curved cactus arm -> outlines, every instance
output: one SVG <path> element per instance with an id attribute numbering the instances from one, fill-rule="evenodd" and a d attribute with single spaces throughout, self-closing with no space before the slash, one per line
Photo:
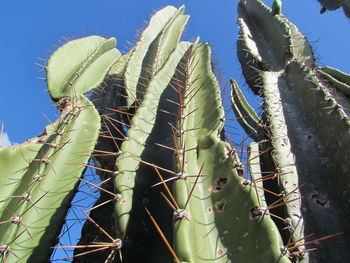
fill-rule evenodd
<path id="1" fill-rule="evenodd" d="M 178 43 L 181 35 L 188 20 L 189 16 L 183 15 L 185 7 L 183 6 L 178 9 L 171 6 L 167 6 L 153 15 L 147 28 L 145 29 L 133 50 L 132 55 L 126 69 L 125 76 L 125 90 L 127 97 L 126 103 L 129 107 L 134 104 L 139 105 L 142 100 L 146 89 L 151 79 L 158 70 L 163 66 L 167 59 Z"/>
<path id="2" fill-rule="evenodd" d="M 255 111 L 250 105 L 246 99 L 243 93 L 239 87 L 235 80 L 231 79 L 230 84 L 231 82 L 231 98 L 233 111 L 234 111 L 238 121 L 249 137 L 253 139 L 257 142 L 265 139 L 265 136 L 263 128 L 263 122 Z"/>
<path id="3" fill-rule="evenodd" d="M 100 85 L 111 66 L 120 58 L 120 52 L 115 48 L 116 42 L 115 38 L 106 39 L 99 36 L 90 36 L 83 38 L 70 41 L 55 51 L 48 61 L 46 69 L 47 71 L 47 84 L 50 95 L 53 101 L 57 101 L 63 97 L 78 98 L 83 94 L 88 92 Z"/>
<path id="4" fill-rule="evenodd" d="M 244 43 L 237 47 L 238 56 L 242 65 L 243 73 L 251 71 L 255 64 L 244 64 L 244 57 L 251 56 L 251 50 L 255 50 L 253 56 L 261 58 L 260 64 L 265 66 L 257 68 L 259 70 L 265 70 L 269 69 L 277 71 L 283 69 L 288 62 L 293 59 L 303 60 L 307 65 L 311 66 L 315 64 L 315 61 L 311 47 L 304 36 L 299 32 L 297 28 L 284 17 L 280 16 L 271 16 L 270 8 L 258 0 L 239 1 L 239 17 L 238 22 L 241 29 L 239 38 L 236 43 Z M 275 50 L 272 54 L 269 50 Z M 264 24 L 259 22 L 264 20 Z M 257 88 L 252 88 L 254 92 Z"/>
<path id="5" fill-rule="evenodd" d="M 326 66 L 325 67 L 319 68 L 317 71 L 325 78 L 333 84 L 339 90 L 348 96 L 350 96 L 350 75 L 343 72 L 337 69 Z"/>
<path id="6" fill-rule="evenodd" d="M 266 7 L 258 0 L 241 0 L 239 13 L 245 27 L 240 31 L 249 32 L 251 41 L 257 48 L 264 64 L 268 65 L 268 70 L 260 70 L 257 75 L 264 100 L 264 121 L 268 124 L 267 128 L 270 139 L 270 147 L 274 148 L 268 157 L 265 153 L 266 162 L 273 163 L 267 169 L 271 168 L 276 170 L 279 191 L 284 195 L 285 206 L 281 214 L 285 222 L 289 222 L 286 228 L 294 241 L 304 237 L 304 230 L 308 234 L 315 233 L 319 236 L 325 236 L 344 231 L 349 228 L 345 214 L 349 212 L 348 203 L 343 202 L 348 198 L 348 190 L 343 186 L 348 184 L 347 174 L 349 159 L 349 155 L 343 145 L 349 145 L 349 105 L 348 98 L 341 93 L 337 93 L 312 70 L 315 66 L 311 48 L 305 37 L 297 31 L 296 27 L 283 16 L 275 16 L 276 21 L 280 20 L 289 30 L 287 36 L 294 45 L 286 46 L 285 61 L 281 60 L 281 49 L 276 49 L 265 36 L 271 21 L 266 13 Z M 348 257 L 348 251 L 344 248 L 349 239 L 344 235 L 337 246 L 320 244 L 321 249 L 303 254 L 304 246 L 299 246 L 292 255 L 299 262 L 308 262 L 308 260 L 318 260 L 339 261 L 343 257 Z M 250 70 L 251 64 L 242 64 L 243 70 Z M 336 222 L 328 228 L 328 221 Z M 273 32 L 283 35 L 283 30 Z M 328 178 L 333 175 L 331 184 Z M 237 51 L 245 53 L 246 49 Z M 342 197 L 335 193 L 343 193 Z M 258 23 L 264 20 L 268 23 Z M 326 206 L 328 209 L 319 209 Z M 316 220 L 322 217 L 322 221 Z"/>
<path id="7" fill-rule="evenodd" d="M 252 39 L 252 37 L 248 27 L 243 19 L 238 19 L 238 23 L 240 27 L 240 34 L 237 40 L 237 55 L 242 66 L 243 65 L 249 65 L 251 66 L 242 68 L 247 83 L 252 90 L 255 94 L 259 94 L 260 88 L 261 90 L 260 83 L 260 77 L 259 72 L 268 67 L 262 63 L 262 59 L 260 55 L 256 43 Z"/>
<path id="8" fill-rule="evenodd" d="M 75 101 L 70 110 L 62 114 L 56 122 L 46 127 L 45 133 L 39 137 L 34 138 L 22 145 L 9 148 L 0 147 L 0 177 L 1 183 L 0 200 L 0 244 L 1 248 L 6 248 L 7 252 L 0 255 L 5 262 L 44 262 L 48 259 L 51 246 L 55 245 L 57 236 L 60 230 L 74 193 L 79 182 L 79 178 L 85 169 L 84 164 L 89 160 L 89 156 L 95 145 L 100 127 L 99 115 L 89 100 L 84 97 L 80 97 L 79 101 Z"/>
<path id="9" fill-rule="evenodd" d="M 135 177 L 140 164 L 141 156 L 145 148 L 145 144 L 154 126 L 158 109 L 158 104 L 162 95 L 163 90 L 167 87 L 179 65 L 180 61 L 188 49 L 190 48 L 191 44 L 187 42 L 181 42 L 176 48 L 160 71 L 155 75 L 150 83 L 141 106 L 137 110 L 136 114 L 132 119 L 131 126 L 126 135 L 126 140 L 122 143 L 121 150 L 121 154 L 117 159 L 116 164 L 118 171 L 118 175 L 115 179 L 115 191 L 121 195 L 115 206 L 117 224 L 119 232 L 124 233 L 126 229 L 132 207 L 133 194 L 135 182 Z"/>

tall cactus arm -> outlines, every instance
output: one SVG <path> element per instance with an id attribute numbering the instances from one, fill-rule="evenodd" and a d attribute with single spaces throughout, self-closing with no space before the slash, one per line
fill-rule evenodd
<path id="1" fill-rule="evenodd" d="M 186 24 L 188 20 L 189 16 L 183 15 L 185 7 L 183 6 L 178 9 L 171 6 L 167 6 L 155 14 L 151 19 L 148 26 L 141 35 L 140 40 L 135 47 L 125 72 L 125 91 L 127 96 L 126 103 L 129 107 L 134 104 L 139 105 L 145 91 L 151 79 L 154 75 L 164 64 L 171 53 L 177 45 Z"/>
<path id="2" fill-rule="evenodd" d="M 275 164 L 280 192 L 286 195 L 285 201 L 293 200 L 284 207 L 285 220 L 292 220 L 288 229 L 293 241 L 303 238 L 303 231 L 306 235 L 313 233 L 323 236 L 350 230 L 344 211 L 348 211 L 348 204 L 344 202 L 350 192 L 346 189 L 348 154 L 345 145 L 349 145 L 348 112 L 349 104 L 348 99 L 342 94 L 334 92 L 319 76 L 313 72 L 314 60 L 310 46 L 304 36 L 298 32 L 296 27 L 284 17 L 276 16 L 273 21 L 266 12 L 267 8 L 260 0 L 242 0 L 239 5 L 240 23 L 245 25 L 241 32 L 250 32 L 243 35 L 250 35 L 250 41 L 254 43 L 263 64 L 268 65 L 267 70 L 261 70 L 257 72 L 257 78 L 262 88 L 261 94 L 264 98 L 264 120 L 268 125 L 271 146 L 273 147 L 270 160 Z M 322 249 L 303 255 L 303 247 L 299 245 L 299 257 L 293 259 L 301 262 L 316 261 L 341 261 L 341 257 L 348 257 L 348 252 L 345 248 L 348 238 L 344 236 L 338 239 L 336 247 L 332 242 L 319 245 Z M 276 48 L 276 44 L 267 37 L 271 34 L 271 29 L 276 22 L 288 30 L 274 30 L 277 35 L 288 38 L 287 44 Z M 251 64 L 242 64 L 243 71 L 250 70 Z M 280 59 L 283 53 L 289 56 L 284 59 Z M 296 50 L 292 42 L 300 44 Z M 330 221 L 338 222 L 328 227 Z M 335 175 L 330 182 L 329 175 Z M 257 21 L 266 21 L 263 25 Z M 237 52 L 246 52 L 246 48 Z"/>
<path id="3" fill-rule="evenodd" d="M 263 72 L 262 75 L 264 101 L 264 105 L 266 113 L 266 118 L 269 123 L 270 135 L 271 142 L 274 149 L 272 155 L 273 160 L 279 174 L 279 184 L 281 192 L 288 194 L 285 199 L 287 215 L 291 220 L 291 234 L 294 240 L 298 240 L 304 237 L 304 227 L 301 209 L 300 191 L 298 190 L 299 186 L 299 177 L 295 161 L 295 156 L 292 150 L 291 145 L 288 128 L 286 121 L 282 103 L 283 99 L 279 90 L 281 86 L 285 88 L 286 83 L 279 79 L 279 74 L 275 72 Z M 294 202 L 288 203 L 289 200 L 295 200 Z"/>
<path id="4" fill-rule="evenodd" d="M 64 97 L 69 97 L 72 99 L 90 91 L 100 85 L 111 66 L 120 58 L 120 52 L 115 48 L 116 42 L 115 38 L 106 39 L 99 36 L 91 36 L 87 37 L 67 42 L 67 43 L 55 51 L 48 61 L 46 69 L 47 71 L 47 80 L 48 90 L 53 101 L 57 101 Z"/>
<path id="5" fill-rule="evenodd" d="M 115 206 L 118 229 L 123 234 L 126 230 L 127 224 L 129 219 L 129 215 L 132 208 L 133 193 L 137 171 L 140 165 L 141 156 L 145 148 L 145 144 L 154 126 L 158 109 L 157 103 L 159 103 L 162 93 L 169 83 L 177 68 L 180 61 L 190 46 L 190 43 L 186 42 L 181 42 L 160 71 L 154 76 L 145 95 L 143 103 L 138 109 L 135 116 L 132 119 L 131 126 L 126 135 L 126 140 L 122 143 L 121 150 L 121 154 L 117 159 L 116 164 L 118 171 L 118 175 L 115 180 L 115 189 L 121 196 Z M 167 125 L 165 121 L 164 125 Z"/>
<path id="6" fill-rule="evenodd" d="M 325 66 L 326 67 L 319 68 L 318 71 L 323 77 L 329 81 L 339 90 L 345 94 L 350 97 L 350 75 L 331 67 Z"/>
<path id="7" fill-rule="evenodd" d="M 118 233 L 128 236 L 123 249 L 123 257 L 130 261 L 137 260 L 141 254 L 144 261 L 152 262 L 156 261 L 169 262 L 169 255 L 158 234 L 154 231 L 152 226 L 145 227 L 144 223 L 149 220 L 143 207 L 149 208 L 165 235 L 169 241 L 172 235 L 172 227 L 171 222 L 172 214 L 170 209 L 158 209 L 165 205 L 164 200 L 159 193 L 159 187 L 150 187 L 158 182 L 158 177 L 154 167 L 161 167 L 172 171 L 172 152 L 165 147 L 174 147 L 171 138 L 171 127 L 169 123 L 175 126 L 175 118 L 172 114 L 176 114 L 177 105 L 168 101 L 176 102 L 174 96 L 175 92 L 173 88 L 176 82 L 177 73 L 181 67 L 192 44 L 188 42 L 180 42 L 163 67 L 153 78 L 150 83 L 141 105 L 137 110 L 131 121 L 131 126 L 121 147 L 121 155 L 117 158 L 116 165 L 118 172 L 115 182 L 115 191 L 121 196 L 115 205 L 115 209 Z M 171 174 L 165 173 L 166 179 Z M 150 250 L 155 252 L 149 254 Z"/>
<path id="8" fill-rule="evenodd" d="M 210 192 L 208 192 L 210 177 L 205 180 L 196 177 L 201 171 L 201 166 L 204 164 L 198 160 L 198 156 L 195 149 L 206 147 L 199 143 L 200 138 L 209 136 L 218 137 L 223 126 L 223 120 L 224 114 L 220 100 L 220 93 L 218 84 L 210 68 L 210 49 L 208 44 L 200 44 L 196 43 L 181 71 L 182 78 L 177 87 L 179 91 L 179 104 L 177 126 L 173 136 L 177 138 L 176 143 L 176 147 L 177 151 L 174 159 L 176 172 L 181 179 L 176 180 L 174 184 L 174 196 L 177 202 L 178 210 L 173 213 L 179 217 L 175 217 L 174 234 L 174 243 L 175 251 L 182 262 L 202 262 L 206 260 L 213 262 L 221 262 L 226 260 L 220 252 L 224 253 L 224 248 L 218 240 L 216 231 L 211 224 L 213 217 L 206 209 L 213 206 L 210 200 Z M 186 214 L 185 218 L 181 218 L 182 214 Z M 194 189 L 191 197 L 191 189 Z"/>
<path id="9" fill-rule="evenodd" d="M 50 253 L 50 247 L 55 245 L 57 236 L 61 228 L 68 208 L 79 181 L 79 177 L 85 169 L 84 164 L 88 161 L 90 154 L 94 147 L 98 136 L 100 126 L 99 115 L 89 100 L 84 97 L 80 97 L 68 112 L 62 114 L 58 121 L 46 127 L 45 133 L 21 145 L 8 148 L 0 147 L 0 183 L 0 245 L 7 253 L 1 253 L 2 262 L 46 262 Z"/>
<path id="10" fill-rule="evenodd" d="M 315 61 L 311 46 L 306 39 L 298 30 L 296 26 L 291 23 L 284 17 L 276 16 L 271 16 L 270 9 L 260 1 L 254 0 L 248 0 L 244 1 L 240 1 L 238 6 L 239 14 L 238 23 L 240 27 L 240 35 L 237 41 L 237 53 L 241 63 L 249 62 L 250 67 L 242 67 L 245 77 L 250 76 L 244 72 L 251 72 L 253 67 L 256 71 L 255 75 L 260 71 L 264 71 L 270 69 L 276 71 L 280 70 L 293 59 L 303 60 L 308 66 L 312 67 L 315 63 Z M 243 60 L 246 56 L 251 57 L 259 58 L 260 62 L 258 62 L 265 67 L 256 67 L 256 64 Z M 255 76 L 257 84 L 259 82 L 259 77 Z M 251 80 L 247 79 L 248 84 L 252 86 L 250 82 Z M 256 86 L 251 88 L 255 93 Z M 264 23 L 259 23 L 259 21 L 264 21 Z M 272 54 L 270 49 L 274 49 Z"/>
<path id="11" fill-rule="evenodd" d="M 249 137 L 253 139 L 258 142 L 266 138 L 264 132 L 263 126 L 263 122 L 255 111 L 250 105 L 246 99 L 243 93 L 234 79 L 230 80 L 231 86 L 231 95 L 232 107 L 238 121 Z"/>
<path id="12" fill-rule="evenodd" d="M 220 100 L 220 93 L 218 84 L 210 68 L 210 50 L 207 44 L 196 44 L 186 66 L 183 70 L 183 79 L 180 97 L 177 131 L 177 151 L 174 160 L 179 178 L 174 184 L 174 195 L 178 208 L 174 213 L 174 244 L 175 250 L 181 262 L 253 262 L 257 257 L 266 262 L 290 262 L 288 258 L 281 254 L 280 247 L 283 245 L 278 230 L 269 216 L 259 219 L 249 219 L 250 212 L 259 206 L 258 198 L 252 186 L 243 184 L 246 180 L 242 178 L 237 155 L 232 152 L 228 143 L 222 142 L 219 137 L 224 114 Z M 266 246 L 262 244 L 270 244 Z"/>

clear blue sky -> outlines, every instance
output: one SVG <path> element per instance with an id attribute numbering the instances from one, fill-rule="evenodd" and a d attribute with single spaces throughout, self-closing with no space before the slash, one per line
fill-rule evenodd
<path id="1" fill-rule="evenodd" d="M 118 41 L 117 47 L 124 53 L 130 48 L 126 41 L 135 41 L 136 30 L 142 29 L 152 13 L 156 10 L 169 4 L 179 7 L 182 3 L 186 5 L 186 13 L 191 15 L 184 38 L 189 41 L 199 35 L 202 41 L 207 41 L 211 43 L 214 55 L 219 64 L 218 69 L 225 72 L 223 79 L 236 78 L 240 84 L 244 83 L 241 75 L 239 62 L 236 57 L 235 43 L 237 36 L 237 0 L 232 1 L 222 0 L 191 0 L 173 1 L 149 0 L 145 1 L 129 0 L 125 1 L 111 0 L 99 1 L 95 0 L 25 1 L 12 0 L 2 2 L 0 12 L 0 28 L 2 34 L 0 44 L 0 73 L 2 79 L 0 101 L 0 123 L 5 122 L 5 129 L 12 142 L 20 143 L 42 132 L 44 127 L 48 122 L 43 115 L 52 120 L 56 119 L 56 112 L 46 92 L 45 82 L 36 77 L 44 77 L 44 72 L 39 72 L 40 68 L 35 63 L 46 64 L 38 58 L 47 58 L 59 43 L 61 37 L 81 37 L 93 34 L 98 34 L 106 37 L 115 36 Z M 311 41 L 320 59 L 320 64 L 333 66 L 350 73 L 349 53 L 350 39 L 350 20 L 346 19 L 341 10 L 319 14 L 320 6 L 316 0 L 291 0 L 283 2 L 283 12 Z M 273 0 L 265 0 L 266 4 L 270 5 Z"/>
<path id="2" fill-rule="evenodd" d="M 212 46 L 214 57 L 218 64 L 218 70 L 224 72 L 222 77 L 225 81 L 233 76 L 244 88 L 244 82 L 236 54 L 235 45 L 238 33 L 238 28 L 236 23 L 237 15 L 237 0 L 230 1 L 226 0 L 176 0 L 170 1 L 162 0 L 127 0 L 123 1 L 113 0 L 46 0 L 24 1 L 13 0 L 2 2 L 0 10 L 0 28 L 1 32 L 0 51 L 0 72 L 2 80 L 0 98 L 0 125 L 4 121 L 6 132 L 12 142 L 20 143 L 41 133 L 48 122 L 44 115 L 53 121 L 57 118 L 57 113 L 50 100 L 46 90 L 45 82 L 37 77 L 44 77 L 45 73 L 35 63 L 46 64 L 40 58 L 47 59 L 55 48 L 60 45 L 59 40 L 65 37 L 77 38 L 93 34 L 97 34 L 107 37 L 116 37 L 118 41 L 117 48 L 126 53 L 130 47 L 127 41 L 134 42 L 136 31 L 145 27 L 145 23 L 155 11 L 167 5 L 173 5 L 177 7 L 186 4 L 186 13 L 191 15 L 184 37 L 185 40 L 193 40 L 196 36 L 200 36 L 202 41 L 208 41 Z M 350 21 L 343 14 L 341 10 L 319 14 L 320 6 L 316 0 L 285 0 L 283 4 L 283 12 L 310 40 L 319 59 L 319 65 L 327 65 L 336 67 L 346 72 L 350 72 L 350 55 L 349 51 L 350 43 Z M 266 4 L 271 5 L 272 0 L 265 0 Z"/>

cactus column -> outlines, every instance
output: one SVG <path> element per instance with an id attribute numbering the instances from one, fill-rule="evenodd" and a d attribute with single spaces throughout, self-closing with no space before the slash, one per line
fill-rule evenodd
<path id="1" fill-rule="evenodd" d="M 294 260 L 308 262 L 308 255 L 301 252 L 305 249 L 299 240 L 304 235 L 315 234 L 319 237 L 349 231 L 349 203 L 349 188 L 348 166 L 350 157 L 348 147 L 350 140 L 348 115 L 349 101 L 342 92 L 332 87 L 340 84 L 334 80 L 325 81 L 315 69 L 315 61 L 311 47 L 304 36 L 299 32 L 296 27 L 283 16 L 274 16 L 270 9 L 259 0 L 242 0 L 239 4 L 239 23 L 241 30 L 238 42 L 238 54 L 246 80 L 252 90 L 263 97 L 263 118 L 272 151 L 268 157 L 276 170 L 279 190 L 285 197 L 286 204 L 282 213 L 289 232 L 286 243 L 293 239 L 300 245 L 289 251 Z M 345 244 L 349 242 L 347 234 L 337 237 L 337 242 L 327 241 L 321 242 L 318 250 L 310 252 L 310 262 L 322 262 L 339 261 L 350 256 Z M 312 245 L 307 245 L 306 249 L 313 249 Z"/>

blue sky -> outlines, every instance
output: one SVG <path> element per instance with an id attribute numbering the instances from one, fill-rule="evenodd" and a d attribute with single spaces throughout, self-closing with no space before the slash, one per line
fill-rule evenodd
<path id="1" fill-rule="evenodd" d="M 93 34 L 97 34 L 107 37 L 113 36 L 117 38 L 118 42 L 117 46 L 122 52 L 126 52 L 130 46 L 127 41 L 134 42 L 136 31 L 144 28 L 145 22 L 155 10 L 170 4 L 178 7 L 182 4 L 186 4 L 186 13 L 192 15 L 183 39 L 190 40 L 199 35 L 202 41 L 208 41 L 212 46 L 215 59 L 218 63 L 218 70 L 225 72 L 223 76 L 224 80 L 234 77 L 243 86 L 244 81 L 241 75 L 239 62 L 236 57 L 235 43 L 238 33 L 236 24 L 237 12 L 237 0 L 232 1 L 222 0 L 213 1 L 205 0 L 177 0 L 171 1 L 149 0 L 145 1 L 135 0 L 122 1 L 112 0 L 97 1 L 93 0 L 28 1 L 3 1 L 0 11 L 0 26 L 2 34 L 0 44 L 0 73 L 2 77 L 0 101 L 0 123 L 4 122 L 6 132 L 12 142 L 20 143 L 42 132 L 44 127 L 48 122 L 45 115 L 52 121 L 56 119 L 57 113 L 46 92 L 45 82 L 37 78 L 45 75 L 35 63 L 46 64 L 40 58 L 47 59 L 53 50 L 60 45 L 59 40 L 63 37 L 77 38 Z M 309 38 L 319 58 L 319 64 L 333 66 L 350 73 L 349 53 L 350 39 L 350 21 L 343 14 L 341 10 L 319 14 L 320 6 L 316 0 L 291 0 L 283 2 L 283 13 Z M 265 0 L 266 4 L 271 5 L 272 0 Z"/>
<path id="2" fill-rule="evenodd" d="M 98 34 L 107 37 L 116 37 L 118 42 L 117 48 L 126 53 L 130 47 L 129 42 L 133 42 L 136 38 L 136 31 L 144 28 L 146 22 L 152 13 L 164 6 L 171 5 L 178 7 L 183 4 L 187 5 L 185 13 L 191 15 L 183 40 L 193 40 L 196 36 L 200 36 L 202 41 L 207 41 L 211 44 L 218 71 L 224 72 L 222 77 L 225 81 L 232 77 L 236 79 L 241 86 L 245 87 L 235 49 L 238 32 L 237 19 L 237 0 L 230 1 L 226 0 L 176 0 L 172 1 L 150 0 L 143 1 L 139 0 L 120 1 L 116 0 L 71 0 L 49 1 L 45 0 L 25 1 L 12 0 L 2 2 L 0 12 L 0 27 L 1 31 L 0 52 L 0 73 L 2 78 L 0 98 L 0 124 L 4 122 L 6 134 L 3 139 L 7 144 L 11 142 L 20 143 L 41 133 L 48 122 L 47 118 L 53 121 L 57 118 L 57 113 L 46 91 L 45 82 L 37 77 L 44 77 L 45 73 L 34 63 L 45 65 L 45 61 L 60 43 L 63 37 L 77 38 L 94 34 Z M 341 10 L 319 14 L 320 6 L 316 0 L 285 0 L 283 4 L 283 12 L 309 39 L 319 60 L 319 65 L 329 65 L 340 69 L 346 72 L 350 72 L 349 54 L 350 40 L 350 20 L 345 17 Z M 272 0 L 265 0 L 266 4 L 271 5 Z M 251 97 L 252 102 L 257 99 Z"/>

